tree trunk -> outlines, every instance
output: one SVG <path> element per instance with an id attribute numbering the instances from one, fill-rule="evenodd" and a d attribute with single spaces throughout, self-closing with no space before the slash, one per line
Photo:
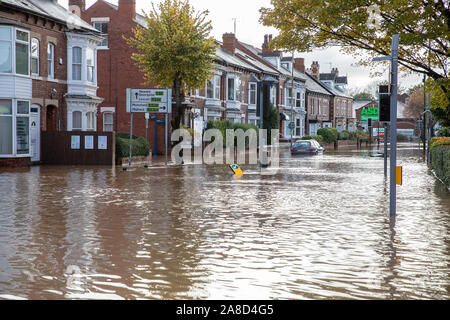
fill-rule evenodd
<path id="1" fill-rule="evenodd" d="M 176 104 L 175 111 L 175 117 L 172 121 L 172 126 L 173 130 L 176 130 L 180 128 L 181 121 L 182 115 L 182 80 L 179 74 L 178 73 L 175 77 L 174 84 L 174 92 Z"/>

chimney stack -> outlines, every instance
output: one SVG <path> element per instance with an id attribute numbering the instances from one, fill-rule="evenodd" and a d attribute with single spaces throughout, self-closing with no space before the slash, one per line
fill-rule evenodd
<path id="1" fill-rule="evenodd" d="M 136 0 L 119 0 L 118 7 L 118 12 L 124 17 L 134 20 L 136 19 Z"/>
<path id="2" fill-rule="evenodd" d="M 332 73 L 333 75 L 334 73 L 336 78 L 339 77 L 339 72 L 337 66 L 336 68 L 332 68 L 331 74 Z"/>
<path id="3" fill-rule="evenodd" d="M 264 42 L 262 46 L 262 53 L 265 54 L 269 53 L 273 53 L 273 51 L 274 50 L 270 49 L 269 44 L 272 40 L 272 34 L 268 35 L 266 34 L 264 37 Z"/>
<path id="4" fill-rule="evenodd" d="M 305 68 L 304 60 L 306 59 L 303 58 L 295 58 L 294 61 L 294 66 L 295 68 L 300 70 L 304 73 L 306 69 Z"/>
<path id="5" fill-rule="evenodd" d="M 78 16 L 81 17 L 81 13 L 85 11 L 86 7 L 86 5 L 85 0 L 69 0 L 69 11 Z"/>
<path id="6" fill-rule="evenodd" d="M 236 46 L 236 38 L 234 33 L 226 33 L 224 34 L 223 35 L 223 43 L 222 47 L 226 50 L 234 54 Z"/>
<path id="7" fill-rule="evenodd" d="M 312 76 L 316 78 L 318 80 L 320 80 L 320 66 L 318 62 L 319 61 L 313 61 L 310 71 Z"/>

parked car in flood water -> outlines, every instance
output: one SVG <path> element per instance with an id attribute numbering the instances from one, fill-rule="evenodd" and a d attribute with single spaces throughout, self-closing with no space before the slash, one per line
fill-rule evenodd
<path id="1" fill-rule="evenodd" d="M 292 155 L 309 154 L 310 154 L 314 155 L 325 151 L 325 149 L 315 140 L 299 140 L 294 143 L 291 152 Z"/>

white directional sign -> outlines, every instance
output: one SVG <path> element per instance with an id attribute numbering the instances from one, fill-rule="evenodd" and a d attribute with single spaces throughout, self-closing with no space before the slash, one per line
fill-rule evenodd
<path id="1" fill-rule="evenodd" d="M 172 89 L 127 89 L 127 112 L 138 113 L 172 113 Z"/>

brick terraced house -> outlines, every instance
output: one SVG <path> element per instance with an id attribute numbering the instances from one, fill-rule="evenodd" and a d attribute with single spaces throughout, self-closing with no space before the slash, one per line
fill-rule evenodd
<path id="1" fill-rule="evenodd" d="M 0 4 L 0 166 L 25 166 L 41 160 L 41 131 L 96 130 L 96 117 L 97 105 L 103 101 L 97 96 L 97 70 L 96 49 L 101 40 L 99 33 L 93 26 L 86 23 L 53 0 L 2 0 Z"/>

